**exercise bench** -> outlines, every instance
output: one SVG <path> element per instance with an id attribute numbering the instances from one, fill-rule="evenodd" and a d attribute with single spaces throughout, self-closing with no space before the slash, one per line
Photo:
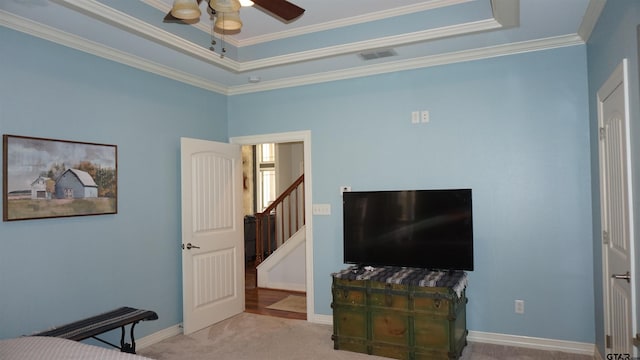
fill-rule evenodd
<path id="1" fill-rule="evenodd" d="M 76 341 L 84 340 L 89 338 L 93 338 L 101 342 L 121 350 L 122 352 L 135 354 L 136 346 L 134 336 L 134 327 L 139 321 L 154 320 L 158 319 L 157 314 L 153 311 L 137 309 L 129 307 L 122 307 L 112 311 L 91 317 L 38 333 L 31 336 L 43 336 L 63 338 Z M 97 337 L 97 335 L 113 330 L 121 327 L 121 337 L 120 346 L 115 345 Z M 130 332 L 130 337 L 131 343 L 125 343 L 125 325 L 131 325 Z"/>

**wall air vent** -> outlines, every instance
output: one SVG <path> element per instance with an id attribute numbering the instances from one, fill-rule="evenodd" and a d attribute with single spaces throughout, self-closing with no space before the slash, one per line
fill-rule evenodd
<path id="1" fill-rule="evenodd" d="M 388 57 L 395 56 L 398 54 L 392 49 L 384 49 L 382 50 L 376 50 L 365 52 L 359 53 L 359 55 L 363 60 L 367 61 L 375 59 L 383 58 Z"/>

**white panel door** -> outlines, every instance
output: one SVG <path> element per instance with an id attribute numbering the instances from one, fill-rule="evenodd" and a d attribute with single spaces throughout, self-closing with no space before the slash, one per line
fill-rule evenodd
<path id="1" fill-rule="evenodd" d="M 605 334 L 607 353 L 624 354 L 632 355 L 633 349 L 631 271 L 632 220 L 630 206 L 629 151 L 627 135 L 628 131 L 628 117 L 626 109 L 626 59 L 614 72 L 598 92 L 600 138 L 599 144 L 601 192 L 601 203 L 603 238 L 603 286 L 605 309 Z"/>
<path id="2" fill-rule="evenodd" d="M 185 334 L 189 334 L 244 311 L 244 257 L 242 207 L 241 198 L 242 170 L 240 146 L 236 145 L 193 139 L 181 138 L 182 220 L 183 325 Z"/>

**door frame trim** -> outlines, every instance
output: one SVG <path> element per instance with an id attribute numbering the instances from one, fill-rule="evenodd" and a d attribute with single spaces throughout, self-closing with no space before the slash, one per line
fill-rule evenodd
<path id="1" fill-rule="evenodd" d="M 306 275 L 307 321 L 315 322 L 314 301 L 313 244 L 312 184 L 311 147 L 311 130 L 300 131 L 232 137 L 228 141 L 233 144 L 246 145 L 255 145 L 263 143 L 303 142 L 305 184 L 304 188 L 305 204 L 305 210 L 306 262 Z"/>

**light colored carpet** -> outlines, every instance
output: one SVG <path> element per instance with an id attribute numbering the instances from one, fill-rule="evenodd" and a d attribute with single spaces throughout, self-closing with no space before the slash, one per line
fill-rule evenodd
<path id="1" fill-rule="evenodd" d="M 188 336 L 181 335 L 175 336 L 148 347 L 139 350 L 137 354 L 160 360 L 292 360 L 369 360 L 386 359 L 381 357 L 333 349 L 331 337 L 333 330 L 331 326 L 311 323 L 304 320 L 296 320 L 244 313 L 238 315 Z M 532 360 L 536 359 L 591 360 L 592 357 L 580 355 L 475 343 L 470 343 L 464 348 L 462 360 Z"/>
<path id="2" fill-rule="evenodd" d="M 293 295 L 289 295 L 289 296 L 273 304 L 266 307 L 268 309 L 287 311 L 301 313 L 307 313 L 306 304 L 306 297 L 302 296 Z"/>

